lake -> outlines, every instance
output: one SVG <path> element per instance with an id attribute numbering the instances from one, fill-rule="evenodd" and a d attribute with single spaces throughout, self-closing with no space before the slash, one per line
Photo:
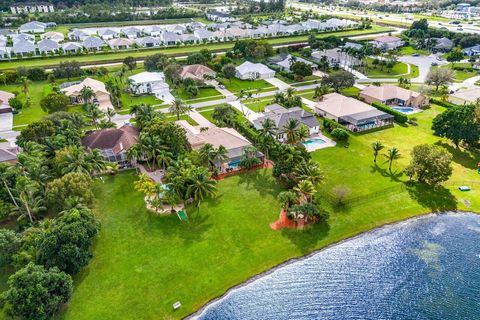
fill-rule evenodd
<path id="1" fill-rule="evenodd" d="M 340 319 L 480 319 L 480 216 L 467 213 L 447 213 L 438 215 L 431 215 L 380 228 L 334 245 L 303 259 L 288 264 L 231 291 L 225 296 L 209 305 L 196 315 L 200 319 Z"/>

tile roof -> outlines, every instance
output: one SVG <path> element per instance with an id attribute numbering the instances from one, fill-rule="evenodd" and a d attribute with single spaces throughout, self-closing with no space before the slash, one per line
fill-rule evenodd
<path id="1" fill-rule="evenodd" d="M 132 126 L 128 125 L 125 125 L 119 128 L 109 128 L 95 131 L 87 135 L 82 138 L 82 145 L 89 149 L 93 149 L 106 150 L 110 149 L 116 154 L 129 150 L 137 141 L 139 133 L 139 130 Z"/>
<path id="2" fill-rule="evenodd" d="M 301 125 L 303 124 L 310 128 L 318 127 L 319 123 L 315 116 L 311 113 L 306 111 L 299 107 L 295 107 L 287 109 L 277 104 L 273 104 L 265 107 L 265 111 L 262 116 L 253 121 L 254 126 L 257 130 L 261 128 L 263 122 L 267 119 L 273 120 L 278 130 L 282 130 L 282 129 L 287 123 L 291 119 L 297 119 Z"/>

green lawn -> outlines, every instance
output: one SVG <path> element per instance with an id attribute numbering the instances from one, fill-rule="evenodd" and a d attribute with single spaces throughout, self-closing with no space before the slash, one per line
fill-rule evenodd
<path id="1" fill-rule="evenodd" d="M 455 70 L 455 82 L 462 82 L 470 78 L 480 75 L 480 73 L 478 70 L 474 69 L 470 63 L 455 63 L 453 66 L 455 69 L 459 68 L 463 68 L 466 70 Z M 441 66 L 441 68 L 452 68 L 452 65 L 453 64 L 449 64 Z"/>
<path id="2" fill-rule="evenodd" d="M 409 55 L 416 54 L 425 55 L 429 55 L 430 53 L 428 50 L 416 49 L 411 46 L 405 46 L 401 48 L 399 52 L 400 55 Z"/>
<path id="3" fill-rule="evenodd" d="M 256 93 L 258 89 L 262 90 L 275 91 L 276 87 L 266 81 L 262 79 L 258 80 L 241 80 L 237 78 L 233 78 L 229 80 L 225 79 L 218 79 L 219 82 L 224 85 L 226 89 L 234 93 L 240 92 L 241 90 L 248 91 L 255 91 L 252 93 Z"/>
<path id="4" fill-rule="evenodd" d="M 208 110 L 200 111 L 199 113 L 209 121 L 210 121 L 210 122 L 215 124 L 215 120 L 212 117 L 214 111 L 215 110 L 212 109 Z"/>
<path id="5" fill-rule="evenodd" d="M 130 56 L 138 58 L 143 58 L 149 55 L 160 53 L 176 56 L 184 55 L 204 49 L 215 51 L 227 50 L 233 48 L 234 42 L 227 42 L 225 43 L 217 43 L 188 46 L 183 46 L 166 48 L 144 49 L 135 49 L 118 52 L 108 52 L 93 54 L 74 56 L 41 57 L 32 59 L 25 59 L 0 62 L 0 70 L 10 69 L 14 69 L 20 66 L 30 67 L 33 66 L 42 66 L 49 67 L 54 66 L 62 61 L 69 60 L 75 60 L 83 64 L 112 61 L 122 61 L 125 57 Z M 355 30 L 321 33 L 316 36 L 319 38 L 327 37 L 333 35 L 341 37 L 371 34 L 383 32 L 388 32 L 391 28 L 376 26 L 371 29 L 365 30 Z M 309 39 L 307 35 L 283 37 L 267 39 L 268 42 L 274 45 L 303 42 Z"/>
<path id="6" fill-rule="evenodd" d="M 146 104 L 155 106 L 163 103 L 163 101 L 158 99 L 153 95 L 138 95 L 140 96 L 129 94 L 131 93 L 122 92 L 121 100 L 122 106 L 122 108 L 126 109 L 130 109 L 132 105 Z"/>
<path id="7" fill-rule="evenodd" d="M 176 115 L 174 115 L 167 113 L 166 116 L 167 116 L 167 120 L 170 121 L 185 120 L 190 124 L 194 126 L 198 125 L 198 123 L 189 116 L 187 115 L 181 115 L 178 119 Z"/>
<path id="8" fill-rule="evenodd" d="M 213 99 L 222 99 L 223 95 L 214 88 L 208 87 L 204 88 L 199 88 L 199 92 L 197 96 L 193 97 L 192 97 L 186 92 L 185 92 L 183 88 L 178 88 L 173 90 L 172 93 L 175 97 L 179 99 L 188 101 L 189 100 L 194 100 L 191 102 L 197 102 L 197 100 L 199 100 L 198 102 L 203 101 L 207 101 Z"/>
<path id="9" fill-rule="evenodd" d="M 371 78 L 387 78 L 394 77 L 403 76 L 408 73 L 408 65 L 402 62 L 397 62 L 390 70 L 385 67 L 375 66 L 373 64 L 373 59 L 369 58 L 367 59 L 368 67 L 365 74 Z M 418 68 L 417 71 L 418 73 Z"/>
<path id="10" fill-rule="evenodd" d="M 360 89 L 356 87 L 351 87 L 340 90 L 340 91 L 343 95 L 353 97 L 358 97 L 360 93 Z"/>
<path id="11" fill-rule="evenodd" d="M 304 77 L 301 81 L 289 79 L 289 78 L 284 77 L 281 75 L 277 73 L 275 76 L 277 78 L 287 83 L 296 85 L 298 86 L 305 85 L 304 81 L 305 82 L 310 82 L 312 83 L 321 79 L 320 77 L 313 75 Z"/>
<path id="12" fill-rule="evenodd" d="M 242 102 L 246 107 L 255 112 L 263 112 L 265 107 L 266 106 L 272 104 L 272 99 L 262 98 L 261 100 L 257 99 L 247 100 L 242 101 Z"/>

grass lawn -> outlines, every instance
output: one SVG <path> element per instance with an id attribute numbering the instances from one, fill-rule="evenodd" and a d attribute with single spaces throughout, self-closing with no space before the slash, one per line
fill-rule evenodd
<path id="1" fill-rule="evenodd" d="M 411 46 L 405 46 L 401 48 L 399 52 L 400 55 L 409 55 L 416 54 L 425 55 L 429 55 L 430 53 L 428 50 L 416 49 Z"/>
<path id="2" fill-rule="evenodd" d="M 453 65 L 455 68 L 455 82 L 462 82 L 472 77 L 480 75 L 480 73 L 478 70 L 474 69 L 470 63 L 456 63 Z M 452 64 L 449 64 L 441 66 L 441 68 L 452 68 Z M 457 67 L 458 68 L 462 69 L 463 68 L 465 70 L 457 70 Z"/>
<path id="3" fill-rule="evenodd" d="M 257 99 L 245 100 L 241 102 L 249 109 L 255 112 L 263 112 L 265 108 L 265 106 L 272 104 L 272 99 L 264 98 L 260 99 Z"/>
<path id="4" fill-rule="evenodd" d="M 191 102 L 195 102 L 198 100 L 205 101 L 213 99 L 222 99 L 223 95 L 214 88 L 208 87 L 204 88 L 199 88 L 199 92 L 197 96 L 196 97 L 192 97 L 186 92 L 185 92 L 183 88 L 178 88 L 172 91 L 172 94 L 177 98 L 181 100 L 189 101 L 190 100 L 194 100 Z"/>
<path id="5" fill-rule="evenodd" d="M 134 95 L 124 92 L 123 91 L 121 98 L 122 108 L 127 109 L 129 109 L 134 105 L 146 104 L 154 106 L 159 105 L 163 103 L 163 101 L 158 99 L 153 95 Z"/>
<path id="6" fill-rule="evenodd" d="M 278 73 L 274 76 L 277 78 L 287 83 L 296 85 L 298 86 L 305 85 L 304 82 L 312 82 L 319 81 L 321 78 L 317 76 L 313 75 L 304 77 L 301 81 L 295 80 L 290 79 L 283 76 Z"/>
<path id="7" fill-rule="evenodd" d="M 340 93 L 346 96 L 353 97 L 358 97 L 360 93 L 360 89 L 356 87 L 351 87 L 347 88 L 340 90 Z"/>
<path id="8" fill-rule="evenodd" d="M 189 116 L 187 115 L 181 115 L 178 120 L 176 115 L 171 114 L 167 113 L 166 116 L 167 116 L 167 120 L 170 121 L 185 120 L 190 124 L 194 126 L 198 125 L 198 123 Z"/>
<path id="9" fill-rule="evenodd" d="M 408 65 L 402 62 L 398 62 L 394 65 L 392 69 L 387 69 L 386 67 L 374 66 L 372 62 L 373 62 L 373 59 L 369 58 L 367 60 L 368 63 L 368 67 L 365 74 L 369 77 L 374 78 L 386 78 L 395 77 L 399 76 L 404 75 L 408 72 Z"/>
<path id="10" fill-rule="evenodd" d="M 416 115 L 419 126 L 399 126 L 367 134 L 351 136 L 347 149 L 342 145 L 317 151 L 312 154 L 313 159 L 319 162 L 326 175 L 325 183 L 319 187 L 319 198 L 331 213 L 328 225 L 317 225 L 303 231 L 286 230 L 272 231 L 268 224 L 277 218 L 280 205 L 274 198 L 281 190 L 268 169 L 231 177 L 219 182 L 216 199 L 204 201 L 199 212 L 192 208 L 188 210 L 190 222 L 182 225 L 176 216 L 155 216 L 145 211 L 142 195 L 133 190 L 134 172 L 129 172 L 106 178 L 105 183 L 98 183 L 95 190 L 98 199 L 96 211 L 102 223 L 102 229 L 93 250 L 94 255 L 89 265 L 76 277 L 74 293 L 65 312 L 57 317 L 61 319 L 115 319 L 119 318 L 162 319 L 181 318 L 196 310 L 209 300 L 222 294 L 230 287 L 291 258 L 301 256 L 332 243 L 378 226 L 429 212 L 454 209 L 480 211 L 480 193 L 477 186 L 467 193 L 461 193 L 455 189 L 460 183 L 478 179 L 476 164 L 478 156 L 457 150 L 443 139 L 432 136 L 430 128 L 432 118 L 445 109 L 436 106 Z M 438 143 L 449 149 L 454 155 L 454 174 L 447 188 L 440 187 L 435 190 L 419 186 L 415 187 L 403 184 L 407 179 L 401 172 L 410 159 L 408 155 L 413 146 L 419 143 Z M 378 139 L 386 145 L 399 147 L 403 157 L 393 166 L 393 174 L 389 173 L 383 158 L 379 157 L 378 166 L 374 165 L 370 144 Z M 352 191 L 350 198 L 364 197 L 365 201 L 352 202 L 344 206 L 336 206 L 326 201 L 334 186 L 347 185 Z M 172 304 L 180 300 L 183 306 L 177 311 L 172 311 Z M 472 207 L 466 208 L 464 200 L 470 201 Z"/>
<path id="11" fill-rule="evenodd" d="M 253 80 L 241 80 L 237 78 L 232 78 L 231 80 L 223 79 L 218 79 L 219 83 L 223 84 L 226 89 L 234 93 L 239 92 L 242 90 L 247 91 L 255 91 L 254 94 L 258 89 L 262 90 L 264 89 L 270 91 L 275 91 L 276 87 L 266 81 L 262 79 L 251 81 Z"/>
<path id="12" fill-rule="evenodd" d="M 35 66 L 51 67 L 56 65 L 62 61 L 69 60 L 75 60 L 83 64 L 112 61 L 122 61 L 125 57 L 130 56 L 137 58 L 143 58 L 149 55 L 160 53 L 176 56 L 185 55 L 205 49 L 216 51 L 227 50 L 233 48 L 234 42 L 228 42 L 224 43 L 216 43 L 188 46 L 183 46 L 166 48 L 144 49 L 135 49 L 118 52 L 109 52 L 93 54 L 74 56 L 41 57 L 32 59 L 25 59 L 0 62 L 0 70 L 9 69 L 14 69 L 20 66 L 28 67 Z M 354 36 L 384 32 L 388 32 L 392 28 L 377 26 L 373 26 L 372 29 L 364 30 L 352 30 L 333 32 L 321 33 L 316 36 L 322 38 L 334 35 L 341 37 Z M 267 41 L 273 45 L 301 42 L 308 40 L 308 35 L 303 35 L 299 36 L 283 37 L 267 39 Z"/>
<path id="13" fill-rule="evenodd" d="M 212 116 L 214 111 L 213 109 L 209 109 L 211 110 L 206 110 L 199 112 L 199 113 L 209 121 L 214 124 L 215 124 L 216 121 L 214 120 Z"/>

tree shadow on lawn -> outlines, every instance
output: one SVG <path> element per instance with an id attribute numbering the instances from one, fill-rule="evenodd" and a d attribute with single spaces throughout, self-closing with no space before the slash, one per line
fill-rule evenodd
<path id="1" fill-rule="evenodd" d="M 329 232 L 330 228 L 328 223 L 319 223 L 310 225 L 301 230 L 297 229 L 291 229 L 283 228 L 281 231 L 281 235 L 289 239 L 291 243 L 295 245 L 300 251 L 303 255 L 308 253 L 312 251 L 316 246 L 319 241 L 327 236 Z"/>
<path id="2" fill-rule="evenodd" d="M 401 182 L 401 176 L 402 178 L 404 174 L 403 171 L 398 172 L 395 170 L 391 172 L 387 169 L 389 168 L 383 168 L 377 165 L 379 164 L 375 163 L 371 166 L 371 171 L 369 172 L 373 173 L 377 172 L 381 174 L 384 177 L 388 177 L 393 181 L 397 182 Z"/>
<path id="3" fill-rule="evenodd" d="M 178 217 L 174 214 L 159 217 L 155 216 L 152 216 L 151 226 L 169 237 L 180 237 L 184 242 L 186 244 L 197 242 L 202 239 L 203 235 L 212 227 L 212 224 L 207 222 L 210 216 L 201 205 L 199 212 L 196 206 L 189 206 L 186 211 L 188 215 L 188 222 L 181 222 Z"/>
<path id="4" fill-rule="evenodd" d="M 271 171 L 263 170 L 256 170 L 255 172 L 245 173 L 239 174 L 239 185 L 245 184 L 247 188 L 251 189 L 252 188 L 259 192 L 260 196 L 270 195 L 276 197 L 278 193 L 282 191 L 282 188 L 272 175 Z"/>
<path id="5" fill-rule="evenodd" d="M 442 186 L 430 186 L 425 184 L 415 183 L 406 183 L 406 187 L 409 194 L 411 198 L 417 202 L 422 206 L 429 209 L 433 212 L 451 211 L 457 209 L 457 200 L 450 190 Z"/>
<path id="6" fill-rule="evenodd" d="M 477 169 L 478 160 L 480 157 L 480 153 L 454 147 L 454 146 L 447 143 L 440 141 L 436 141 L 435 145 L 442 147 L 452 154 L 452 160 L 456 163 L 466 168 L 473 169 Z"/>

